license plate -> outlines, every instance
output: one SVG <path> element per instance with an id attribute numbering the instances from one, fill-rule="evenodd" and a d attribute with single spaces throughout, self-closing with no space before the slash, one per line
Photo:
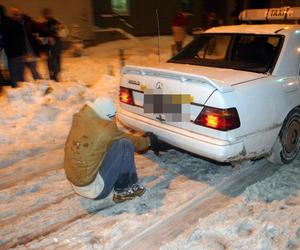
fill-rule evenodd
<path id="1" fill-rule="evenodd" d="M 161 90 L 147 90 L 144 94 L 144 113 L 153 114 L 157 117 L 161 117 L 163 114 L 164 119 L 160 119 L 166 121 L 173 122 L 177 122 L 190 121 L 190 110 L 191 96 L 188 94 L 163 94 Z M 161 115 L 161 116 L 157 116 L 157 114 Z"/>

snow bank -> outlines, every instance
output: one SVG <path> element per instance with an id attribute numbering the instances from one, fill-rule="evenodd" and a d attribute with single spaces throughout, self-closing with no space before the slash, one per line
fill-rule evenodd
<path id="1" fill-rule="evenodd" d="M 4 88 L 4 93 L 1 97 L 0 118 L 0 168 L 12 163 L 29 155 L 47 150 L 53 147 L 64 143 L 71 124 L 73 114 L 79 110 L 86 101 L 92 101 L 96 98 L 102 95 L 108 95 L 114 98 L 117 96 L 117 88 L 118 78 L 106 75 L 103 75 L 99 81 L 94 86 L 89 88 L 84 84 L 76 82 L 70 82 L 56 83 L 49 81 L 42 81 L 38 83 L 23 83 L 17 88 L 12 88 L 8 87 Z"/>

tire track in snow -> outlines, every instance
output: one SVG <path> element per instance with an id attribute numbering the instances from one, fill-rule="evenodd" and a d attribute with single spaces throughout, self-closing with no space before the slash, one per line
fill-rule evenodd
<path id="1" fill-rule="evenodd" d="M 53 203 L 43 209 L 32 214 L 29 214 L 24 217 L 20 217 L 12 223 L 4 225 L 1 229 L 2 239 L 2 244 L 0 244 L 0 250 L 12 248 L 24 245 L 32 241 L 48 235 L 76 221 L 90 216 L 102 210 L 114 205 L 111 195 L 104 199 L 99 201 L 87 201 L 74 193 L 67 196 L 55 203 Z M 86 208 L 79 205 L 83 203 L 86 203 Z"/>
<path id="2" fill-rule="evenodd" d="M 51 147 L 41 148 L 37 147 L 29 149 L 22 149 L 18 151 L 15 152 L 16 157 L 12 159 L 0 161 L 0 169 L 4 169 L 18 163 L 19 162 L 25 159 L 36 157 L 36 156 L 41 155 L 47 152 L 52 151 L 56 149 L 63 148 L 64 146 L 64 144 L 58 144 L 58 145 Z"/>
<path id="3" fill-rule="evenodd" d="M 118 249 L 159 249 L 159 247 L 173 240 L 189 228 L 197 223 L 199 218 L 203 218 L 228 205 L 229 205 L 232 200 L 239 195 L 248 187 L 255 183 L 260 181 L 272 175 L 277 171 L 279 167 L 266 162 L 265 159 L 251 166 L 243 168 L 235 174 L 234 174 L 226 180 L 202 194 L 200 194 L 189 202 L 178 209 L 162 221 L 158 221 L 148 228 L 140 233 L 137 233 L 135 237 L 128 241 L 120 241 L 116 247 Z"/>
<path id="4" fill-rule="evenodd" d="M 6 226 L 4 225 L 13 224 L 17 222 L 22 218 L 27 216 L 31 216 L 35 214 L 39 213 L 43 210 L 45 210 L 49 208 L 54 205 L 56 205 L 60 203 L 62 203 L 63 200 L 70 198 L 74 196 L 74 192 L 72 191 L 73 192 L 69 192 L 63 195 L 54 201 L 50 202 L 52 203 L 47 203 L 47 202 L 44 204 L 35 209 L 25 210 L 17 215 L 7 219 L 0 220 L 0 228 L 4 228 Z"/>
<path id="5" fill-rule="evenodd" d="M 0 186 L 0 190 L 16 185 L 20 184 L 20 183 L 47 173 L 49 171 L 58 169 L 63 168 L 63 160 L 64 154 L 63 147 L 58 147 L 58 148 L 36 155 L 33 157 L 27 158 L 20 161 L 15 164 L 0 170 L 0 177 L 1 181 Z"/>

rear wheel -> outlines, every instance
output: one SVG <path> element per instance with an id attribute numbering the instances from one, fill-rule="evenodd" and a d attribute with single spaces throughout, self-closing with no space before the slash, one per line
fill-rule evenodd
<path id="1" fill-rule="evenodd" d="M 284 122 L 283 126 L 275 143 L 272 149 L 271 154 L 268 158 L 269 161 L 275 164 L 281 165 L 289 163 L 293 161 L 297 155 L 300 149 L 300 108 L 297 108 L 291 112 L 287 117 Z"/>

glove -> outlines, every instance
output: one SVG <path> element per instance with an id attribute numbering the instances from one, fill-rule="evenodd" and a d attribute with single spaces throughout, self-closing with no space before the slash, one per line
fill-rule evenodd
<path id="1" fill-rule="evenodd" d="M 144 136 L 149 138 L 150 140 L 150 148 L 149 146 L 150 150 L 151 150 L 157 155 L 159 155 L 160 148 L 160 144 L 158 138 L 154 133 L 150 132 L 146 132 Z"/>

